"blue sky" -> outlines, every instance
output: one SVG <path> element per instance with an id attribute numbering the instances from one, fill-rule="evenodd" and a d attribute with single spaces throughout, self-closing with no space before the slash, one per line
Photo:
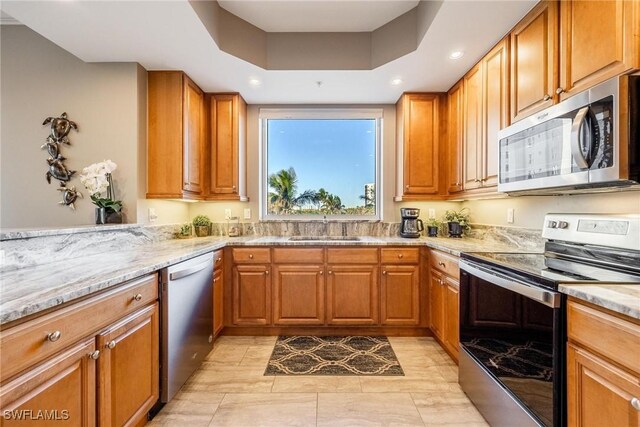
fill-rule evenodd
<path id="1" fill-rule="evenodd" d="M 268 145 L 269 149 L 267 163 L 268 174 L 292 167 L 296 170 L 298 181 L 298 191 L 317 190 L 322 187 L 331 193 L 338 195 L 346 207 L 363 205 L 363 201 L 358 197 L 364 194 L 364 184 L 375 182 L 375 119 L 359 120 L 289 120 L 269 119 L 268 124 Z"/>

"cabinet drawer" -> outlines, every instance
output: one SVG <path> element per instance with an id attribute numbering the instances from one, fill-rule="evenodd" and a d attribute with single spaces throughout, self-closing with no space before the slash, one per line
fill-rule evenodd
<path id="1" fill-rule="evenodd" d="M 459 266 L 458 264 L 459 258 L 439 251 L 434 250 L 430 250 L 430 263 L 432 267 L 437 269 L 451 277 L 459 280 Z"/>
<path id="2" fill-rule="evenodd" d="M 222 269 L 223 265 L 223 250 L 221 249 L 214 252 L 213 255 L 214 269 L 217 270 Z"/>
<path id="3" fill-rule="evenodd" d="M 270 255 L 270 248 L 233 248 L 232 251 L 233 263 L 257 263 L 262 264 L 271 262 Z"/>
<path id="4" fill-rule="evenodd" d="M 377 264 L 379 259 L 378 250 L 377 248 L 327 248 L 327 263 L 332 264 Z"/>
<path id="5" fill-rule="evenodd" d="M 381 260 L 383 264 L 419 264 L 419 248 L 381 248 Z"/>
<path id="6" fill-rule="evenodd" d="M 101 294 L 50 313 L 5 330 L 0 331 L 0 363 L 2 367 L 0 378 L 2 382 L 6 379 L 86 337 L 97 333 L 99 329 L 129 313 L 158 299 L 158 286 L 157 275 L 153 274 L 130 282 Z"/>
<path id="7" fill-rule="evenodd" d="M 585 347 L 603 355 L 633 371 L 640 372 L 640 367 L 638 363 L 640 351 L 640 325 L 631 322 L 574 301 L 569 301 L 567 305 L 568 318 L 567 325 L 567 333 L 570 340 L 580 343 Z"/>
<path id="8" fill-rule="evenodd" d="M 322 264 L 324 261 L 324 252 L 322 248 L 273 248 L 273 257 L 274 263 L 296 264 L 301 263 Z"/>

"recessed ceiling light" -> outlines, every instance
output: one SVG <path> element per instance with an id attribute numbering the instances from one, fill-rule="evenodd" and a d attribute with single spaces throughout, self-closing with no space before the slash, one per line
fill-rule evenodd
<path id="1" fill-rule="evenodd" d="M 449 58 L 455 60 L 461 58 L 464 54 L 464 52 L 457 50 L 456 51 L 452 51 L 449 56 Z"/>
<path id="2" fill-rule="evenodd" d="M 391 81 L 391 84 L 396 86 L 401 84 L 404 81 L 400 78 L 396 78 Z"/>
<path id="3" fill-rule="evenodd" d="M 249 83 L 253 86 L 258 86 L 262 83 L 261 82 L 259 79 L 255 78 L 251 78 L 249 81 Z"/>

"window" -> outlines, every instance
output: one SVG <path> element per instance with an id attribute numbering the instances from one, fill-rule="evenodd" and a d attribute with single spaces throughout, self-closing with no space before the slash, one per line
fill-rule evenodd
<path id="1" fill-rule="evenodd" d="M 342 219 L 380 219 L 381 206 L 380 175 L 380 158 L 382 114 L 382 109 L 352 109 L 294 110 L 260 109 L 262 158 L 261 219 L 321 219 L 325 218 Z"/>

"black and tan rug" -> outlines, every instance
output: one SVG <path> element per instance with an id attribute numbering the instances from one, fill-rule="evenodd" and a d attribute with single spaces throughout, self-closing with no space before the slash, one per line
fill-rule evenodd
<path id="1" fill-rule="evenodd" d="M 264 375 L 350 375 L 403 376 L 404 373 L 387 338 L 383 336 L 351 336 L 347 337 L 329 336 L 279 336 Z"/>

